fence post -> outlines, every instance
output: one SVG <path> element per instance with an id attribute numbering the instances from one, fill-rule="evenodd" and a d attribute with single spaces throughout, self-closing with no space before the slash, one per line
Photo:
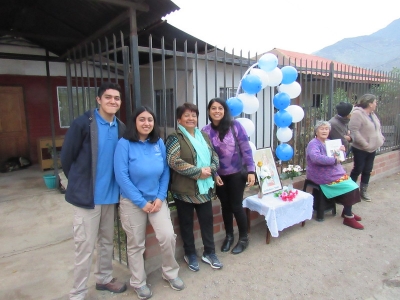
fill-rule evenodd
<path id="1" fill-rule="evenodd" d="M 131 61 L 132 69 L 133 87 L 134 85 L 133 92 L 134 94 L 133 99 L 135 104 L 134 109 L 138 108 L 141 104 L 140 85 L 140 79 L 139 60 L 138 39 L 137 28 L 136 15 L 136 11 L 132 8 L 130 8 L 130 38 L 131 54 L 132 56 Z"/>
<path id="2" fill-rule="evenodd" d="M 331 118 L 332 116 L 332 108 L 334 89 L 334 63 L 332 62 L 331 61 L 330 66 L 329 75 L 330 73 L 329 80 L 329 98 L 328 113 L 327 120 Z"/>
<path id="3" fill-rule="evenodd" d="M 393 146 L 397 146 L 399 145 L 400 137 L 400 115 L 399 113 L 396 117 L 396 119 L 394 125 L 394 137 Z"/>

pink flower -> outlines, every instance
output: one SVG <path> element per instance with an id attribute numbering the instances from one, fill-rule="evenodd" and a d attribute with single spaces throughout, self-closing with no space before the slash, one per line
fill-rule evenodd
<path id="1" fill-rule="evenodd" d="M 284 201 L 293 201 L 298 194 L 298 190 L 294 190 L 286 191 L 288 190 L 283 191 L 283 190 L 274 194 L 275 196 L 280 198 Z"/>
<path id="2" fill-rule="evenodd" d="M 297 195 L 298 194 L 298 190 L 292 190 L 288 192 L 285 191 L 280 194 L 280 198 L 284 201 L 289 201 L 289 202 L 294 200 L 294 199 Z"/>

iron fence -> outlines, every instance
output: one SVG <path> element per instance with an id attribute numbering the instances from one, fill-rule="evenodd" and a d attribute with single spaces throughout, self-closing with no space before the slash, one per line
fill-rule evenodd
<path id="1" fill-rule="evenodd" d="M 342 64 L 332 62 L 329 64 L 320 63 L 312 61 L 293 61 L 287 60 L 285 65 L 292 65 L 298 70 L 299 74 L 298 81 L 302 87 L 302 92 L 296 101 L 298 105 L 303 107 L 305 114 L 304 118 L 299 124 L 292 124 L 294 131 L 294 138 L 291 143 L 295 151 L 294 159 L 288 163 L 298 164 L 306 168 L 305 155 L 305 151 L 308 143 L 314 136 L 314 126 L 317 120 L 330 120 L 336 113 L 335 108 L 338 103 L 342 101 L 356 105 L 359 98 L 364 94 L 368 93 L 376 95 L 378 102 L 376 113 L 380 120 L 382 127 L 382 132 L 385 137 L 385 144 L 377 150 L 378 154 L 394 150 L 399 148 L 400 86 L 400 73 L 395 70 L 392 72 L 386 72 L 369 70 L 348 66 L 343 67 Z M 274 140 L 274 149 L 277 145 L 278 141 Z M 352 159 L 351 153 L 348 160 Z"/>
<path id="2" fill-rule="evenodd" d="M 199 49 L 196 44 L 189 46 L 187 42 L 165 41 L 163 37 L 156 41 L 159 48 L 153 48 L 154 38 L 149 36 L 147 47 L 139 46 L 135 54 L 129 46 L 129 38 L 120 33 L 73 49 L 69 52 L 67 65 L 68 101 L 62 104 L 60 111 L 71 121 L 85 110 L 97 105 L 90 88 L 97 88 L 104 80 L 118 82 L 123 88 L 123 104 L 120 115 L 124 121 L 130 117 L 133 109 L 140 104 L 151 106 L 156 113 L 164 138 L 176 128 L 175 115 L 176 107 L 185 102 L 192 102 L 198 105 L 200 113 L 199 129 L 208 123 L 206 108 L 209 100 L 215 97 L 228 98 L 236 94 L 242 76 L 258 59 L 258 55 L 243 54 L 240 50 L 237 56 L 233 49 L 231 55 L 224 50 L 209 46 Z M 379 100 L 377 112 L 382 124 L 382 130 L 385 137 L 385 144 L 379 149 L 378 153 L 389 151 L 399 148 L 400 106 L 399 102 L 400 90 L 399 72 L 385 72 L 369 70 L 332 63 L 328 64 L 315 61 L 301 61 L 278 57 L 280 63 L 279 68 L 290 64 L 298 70 L 298 80 L 302 88 L 300 96 L 291 102 L 304 108 L 305 116 L 301 122 L 291 125 L 294 135 L 290 143 L 296 151 L 293 159 L 287 163 L 305 166 L 305 150 L 308 143 L 313 137 L 313 126 L 317 120 L 329 120 L 335 113 L 335 106 L 341 101 L 355 104 L 360 96 L 366 93 L 375 94 Z M 274 110 L 272 99 L 276 92 L 276 88 L 264 88 L 257 96 L 260 102 L 259 110 L 253 115 L 240 115 L 253 120 L 256 130 L 250 139 L 258 149 L 268 147 L 276 148 L 278 143 L 275 137 L 276 131 L 273 120 Z M 116 247 L 120 263 L 126 260 L 125 236 L 118 219 L 116 225 Z M 277 159 L 277 166 L 282 168 L 282 164 Z"/>

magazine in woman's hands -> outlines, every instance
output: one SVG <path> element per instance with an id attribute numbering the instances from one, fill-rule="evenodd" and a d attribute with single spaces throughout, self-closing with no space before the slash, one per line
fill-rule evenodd
<path id="1" fill-rule="evenodd" d="M 326 146 L 327 156 L 332 157 L 339 156 L 341 162 L 345 160 L 345 155 L 344 151 L 340 150 L 342 143 L 341 139 L 335 139 L 331 140 L 326 140 L 325 143 Z"/>

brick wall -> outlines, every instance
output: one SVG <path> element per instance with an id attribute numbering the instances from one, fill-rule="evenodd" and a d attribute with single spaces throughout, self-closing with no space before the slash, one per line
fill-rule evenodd
<path id="1" fill-rule="evenodd" d="M 150 273 L 153 269 L 149 264 L 155 257 L 159 256 L 160 252 L 160 248 L 157 240 L 155 236 L 155 232 L 149 223 L 146 230 L 147 235 L 146 238 L 146 250 L 144 255 L 146 262 L 146 269 Z M 223 221 L 221 211 L 220 202 L 217 200 L 213 200 L 213 211 L 214 219 L 213 217 L 214 231 L 214 238 L 216 242 L 216 248 L 218 248 L 218 241 L 222 240 L 225 236 Z M 183 247 L 183 243 L 180 234 L 179 224 L 177 214 L 176 210 L 171 212 L 171 218 L 174 228 L 175 233 L 177 234 L 176 253 L 177 257 L 182 257 L 184 254 Z M 201 255 L 202 253 L 202 241 L 201 237 L 200 228 L 197 217 L 196 213 L 194 211 L 194 233 L 196 248 L 198 250 L 198 254 Z M 159 267 L 157 263 L 153 263 L 155 269 Z M 234 225 L 236 229 L 236 221 L 234 221 Z"/>
<path id="2" fill-rule="evenodd" d="M 371 181 L 376 180 L 400 171 L 400 151 L 396 150 L 376 156 L 372 173 Z M 148 273 L 153 271 L 160 267 L 161 263 L 160 254 L 160 248 L 150 223 L 147 227 L 146 248 L 145 254 L 146 266 L 146 270 Z M 217 254 L 225 235 L 221 211 L 220 204 L 218 200 L 213 201 L 214 225 L 214 236 Z M 177 237 L 176 256 L 181 258 L 183 255 L 183 244 L 180 235 L 176 210 L 171 212 L 171 217 Z M 196 215 L 195 214 L 194 229 L 196 248 L 200 256 L 202 253 L 202 244 L 200 230 Z M 250 212 L 251 226 L 255 226 L 255 225 L 265 221 L 264 217 L 259 215 L 257 212 Z M 294 179 L 294 187 L 297 189 L 302 189 L 303 187 L 305 176 L 301 176 Z M 249 195 L 257 193 L 257 189 L 254 188 L 250 190 L 248 188 L 245 192 L 245 197 Z M 353 165 L 352 162 L 343 165 L 349 175 Z M 282 181 L 283 185 L 287 185 L 288 181 Z M 237 234 L 237 227 L 235 223 L 235 231 Z"/>

